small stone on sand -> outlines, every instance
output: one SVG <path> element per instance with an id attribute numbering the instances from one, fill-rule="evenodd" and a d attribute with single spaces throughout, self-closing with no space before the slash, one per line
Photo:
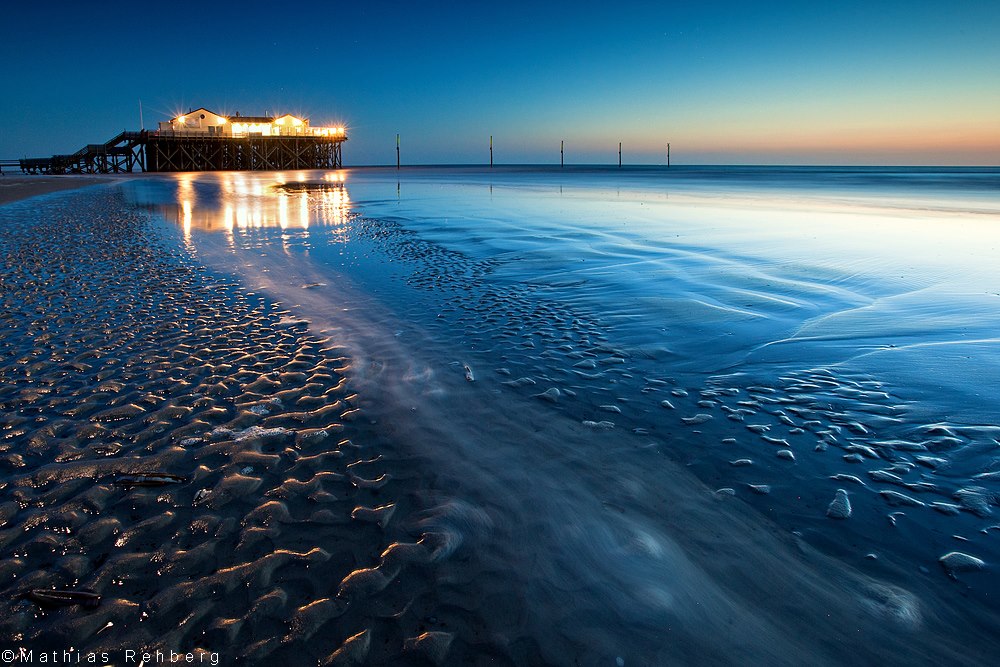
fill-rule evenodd
<path id="1" fill-rule="evenodd" d="M 982 570 L 985 566 L 985 562 L 980 558 L 960 552 L 951 552 L 939 558 L 939 561 L 948 573 L 953 576 L 955 572 Z"/>
<path id="2" fill-rule="evenodd" d="M 829 518 L 838 519 L 848 519 L 852 514 L 852 507 L 846 490 L 842 489 L 838 489 L 834 498 L 829 505 L 826 514 Z"/>
<path id="3" fill-rule="evenodd" d="M 541 393 L 535 395 L 535 397 L 544 400 L 555 403 L 560 399 L 561 393 L 558 388 L 552 387 Z"/>
<path id="4" fill-rule="evenodd" d="M 683 422 L 688 425 L 696 425 L 704 423 L 712 419 L 712 415 L 701 413 L 694 416 L 682 418 Z"/>

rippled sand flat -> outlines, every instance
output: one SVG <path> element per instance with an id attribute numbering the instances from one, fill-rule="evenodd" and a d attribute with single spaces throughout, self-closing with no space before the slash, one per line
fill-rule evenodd
<path id="1" fill-rule="evenodd" d="M 41 650 L 71 647 L 83 653 L 132 649 L 218 652 L 224 663 L 267 664 L 273 659 L 344 664 L 391 661 L 403 653 L 445 656 L 450 637 L 425 618 L 421 594 L 427 594 L 444 537 L 399 527 L 418 506 L 410 493 L 419 480 L 366 429 L 347 378 L 351 363 L 333 341 L 316 339 L 274 304 L 191 262 L 185 252 L 164 246 L 149 231 L 149 218 L 126 207 L 117 191 L 93 195 L 67 195 L 0 208 L 0 232 L 6 260 L 0 277 L 3 327 L 0 402 L 0 489 L 0 636 L 3 642 Z M 87 590 L 102 596 L 98 607 L 46 607 L 29 598 L 32 590 Z"/>

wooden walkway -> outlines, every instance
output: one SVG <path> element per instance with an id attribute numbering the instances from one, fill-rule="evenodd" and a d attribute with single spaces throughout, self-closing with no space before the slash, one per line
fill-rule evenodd
<path id="1" fill-rule="evenodd" d="M 24 158 L 17 161 L 22 173 L 35 174 L 55 174 L 80 173 L 93 174 L 126 173 L 144 169 L 145 158 L 144 153 L 147 132 L 134 132 L 124 131 L 104 144 L 89 144 L 74 153 L 65 155 L 56 155 L 46 158 Z"/>
<path id="2" fill-rule="evenodd" d="M 269 136 L 253 135 L 236 138 L 184 133 L 145 131 L 124 131 L 104 144 L 89 144 L 74 153 L 43 158 L 28 158 L 0 161 L 0 172 L 6 167 L 19 167 L 24 174 L 96 174 L 129 173 L 137 171 L 160 172 L 224 170 L 269 170 L 342 168 L 342 144 L 348 137 L 304 136 Z"/>

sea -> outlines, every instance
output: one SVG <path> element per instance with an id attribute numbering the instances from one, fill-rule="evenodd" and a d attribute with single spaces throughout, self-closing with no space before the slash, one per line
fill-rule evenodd
<path id="1" fill-rule="evenodd" d="M 671 166 L 437 166 L 310 171 L 149 174 L 37 202 L 117 196 L 160 245 L 278 318 L 275 325 L 309 337 L 335 356 L 345 387 L 344 433 L 306 453 L 293 413 L 277 424 L 295 442 L 281 445 L 293 467 L 269 475 L 266 458 L 250 462 L 263 485 L 239 496 L 248 508 L 233 515 L 238 526 L 268 507 L 267 530 L 296 521 L 294 546 L 269 533 L 269 549 L 336 554 L 303 574 L 249 582 L 244 606 L 206 594 L 208 608 L 178 640 L 254 665 L 280 655 L 333 664 L 566 665 L 991 664 L 1000 650 L 1000 196 L 998 168 Z M 184 429 L 187 450 L 222 440 L 230 457 L 250 435 Z M 344 529 L 328 536 L 304 516 L 341 499 Z M 212 544 L 220 570 L 243 562 L 235 529 Z M 283 620 L 254 625 L 249 619 L 279 590 Z M 317 461 L 307 477 L 296 466 L 320 449 L 339 458 Z M 272 490 L 314 484 L 295 503 Z M 261 456 L 274 453 L 265 428 Z M 220 632 L 218 617 L 242 624 Z M 352 493 L 383 490 L 354 503 Z"/>

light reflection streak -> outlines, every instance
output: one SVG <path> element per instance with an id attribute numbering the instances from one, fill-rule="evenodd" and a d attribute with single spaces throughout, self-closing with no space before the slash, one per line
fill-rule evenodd
<path id="1" fill-rule="evenodd" d="M 189 237 L 191 232 L 192 218 L 192 209 L 193 205 L 190 200 L 183 200 L 181 204 L 182 207 L 183 217 L 182 221 L 185 237 Z"/>
<path id="2" fill-rule="evenodd" d="M 181 174 L 178 179 L 178 184 L 177 195 L 179 206 L 179 220 L 182 230 L 185 244 L 190 245 L 191 241 L 191 230 L 193 219 L 193 212 L 195 201 L 195 193 L 191 174 Z"/>

